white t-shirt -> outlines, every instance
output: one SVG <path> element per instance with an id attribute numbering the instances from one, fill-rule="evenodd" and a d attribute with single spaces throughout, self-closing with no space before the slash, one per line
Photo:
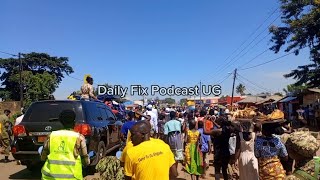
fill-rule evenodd
<path id="1" fill-rule="evenodd" d="M 181 123 L 182 125 L 184 123 L 184 119 L 182 118 L 178 118 L 178 119 Z"/>
<path id="2" fill-rule="evenodd" d="M 229 139 L 229 149 L 230 155 L 231 155 L 235 154 L 236 144 L 236 136 L 231 136 Z"/>
<path id="3" fill-rule="evenodd" d="M 158 119 L 158 110 L 154 108 L 152 108 L 152 112 L 155 114 L 157 119 Z"/>
<path id="4" fill-rule="evenodd" d="M 158 119 L 156 117 L 155 113 L 151 111 L 147 111 L 143 114 L 146 115 L 150 115 L 151 117 L 150 123 L 152 127 L 152 129 L 154 129 L 157 134 L 158 132 Z M 142 120 L 145 120 L 144 116 L 143 118 L 142 116 Z"/>

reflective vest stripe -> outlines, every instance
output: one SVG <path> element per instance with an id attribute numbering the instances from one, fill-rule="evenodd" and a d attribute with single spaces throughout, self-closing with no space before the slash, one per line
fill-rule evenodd
<path id="1" fill-rule="evenodd" d="M 73 161 L 68 161 L 54 160 L 48 160 L 49 165 L 50 164 L 65 165 L 73 165 L 73 167 L 76 163 Z"/>
<path id="2" fill-rule="evenodd" d="M 68 178 L 72 179 L 75 178 L 73 174 L 55 174 L 49 173 L 44 170 L 41 171 L 43 175 L 54 178 Z"/>

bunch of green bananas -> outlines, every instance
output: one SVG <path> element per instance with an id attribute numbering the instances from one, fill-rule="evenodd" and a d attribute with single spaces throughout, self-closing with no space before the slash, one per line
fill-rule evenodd
<path id="1" fill-rule="evenodd" d="M 121 167 L 120 162 L 115 156 L 107 156 L 105 157 L 99 161 L 99 162 L 96 166 L 97 173 L 98 171 L 100 175 L 100 180 L 124 180 L 124 178 L 123 167 Z"/>

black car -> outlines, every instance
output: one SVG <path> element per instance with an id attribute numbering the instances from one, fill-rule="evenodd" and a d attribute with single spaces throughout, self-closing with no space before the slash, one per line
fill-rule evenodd
<path id="1" fill-rule="evenodd" d="M 85 136 L 88 152 L 93 151 L 98 155 L 93 160 L 89 166 L 93 166 L 97 164 L 100 159 L 108 153 L 120 147 L 120 136 L 121 122 L 117 121 L 116 117 L 112 112 L 110 108 L 103 103 L 94 101 L 68 101 L 42 101 L 33 103 L 25 114 L 21 123 L 13 127 L 14 135 L 14 141 L 11 149 L 13 157 L 17 160 L 20 160 L 22 165 L 26 165 L 28 169 L 33 170 L 33 167 L 40 162 L 40 156 L 38 152 L 39 147 L 43 145 L 48 135 L 53 131 L 63 129 L 63 125 L 58 121 L 59 114 L 64 110 L 70 109 L 75 111 L 76 117 L 74 130 Z"/>

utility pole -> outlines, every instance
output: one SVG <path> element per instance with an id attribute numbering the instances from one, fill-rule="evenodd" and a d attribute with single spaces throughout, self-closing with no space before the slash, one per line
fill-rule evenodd
<path id="1" fill-rule="evenodd" d="M 231 112 L 233 109 L 233 105 L 234 91 L 235 81 L 237 73 L 237 69 L 234 70 L 233 84 L 232 91 L 231 104 Z"/>
<path id="2" fill-rule="evenodd" d="M 22 64 L 21 53 L 18 54 L 19 64 L 19 76 L 20 92 L 20 103 L 22 109 L 23 106 L 23 91 L 22 76 L 22 69 L 23 71 L 22 66 Z"/>

